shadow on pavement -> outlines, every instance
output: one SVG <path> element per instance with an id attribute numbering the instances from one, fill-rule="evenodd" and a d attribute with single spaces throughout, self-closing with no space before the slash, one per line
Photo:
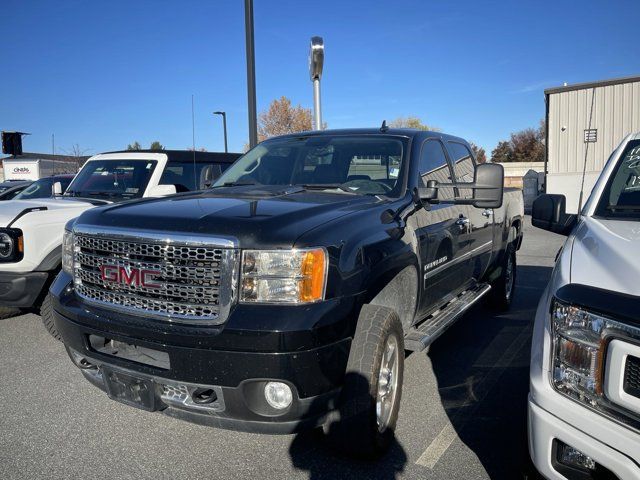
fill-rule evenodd
<path id="1" fill-rule="evenodd" d="M 293 441 L 289 450 L 293 465 L 298 470 L 309 472 L 309 479 L 336 478 L 370 478 L 393 479 L 404 470 L 407 460 L 407 456 L 403 448 L 397 441 L 392 431 L 388 430 L 386 437 L 389 441 L 389 448 L 380 459 L 357 461 L 348 453 L 354 450 L 354 446 L 363 446 L 362 439 L 358 434 L 372 427 L 376 430 L 375 419 L 359 413 L 362 405 L 376 405 L 369 381 L 360 373 L 350 372 L 345 379 L 345 384 L 350 386 L 342 392 L 350 401 L 343 405 L 338 412 L 330 416 L 324 430 L 320 429 L 298 434 Z M 361 455 L 357 448 L 354 453 Z M 364 437 L 373 439 L 373 435 Z"/>
<path id="2" fill-rule="evenodd" d="M 514 302 L 511 310 L 499 315 L 483 305 L 472 310 L 432 346 L 429 354 L 437 381 L 442 404 L 457 435 L 476 454 L 491 479 L 528 479 L 539 478 L 529 458 L 527 442 L 527 396 L 529 388 L 529 360 L 533 322 L 538 301 L 552 271 L 551 267 L 519 266 Z M 526 278 L 526 285 L 519 280 Z"/>

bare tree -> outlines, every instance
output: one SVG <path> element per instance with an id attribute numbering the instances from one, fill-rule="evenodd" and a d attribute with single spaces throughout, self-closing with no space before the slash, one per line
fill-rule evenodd
<path id="1" fill-rule="evenodd" d="M 259 141 L 275 136 L 311 130 L 312 128 L 312 117 L 311 110 L 300 106 L 292 106 L 291 100 L 284 96 L 271 102 L 268 109 L 260 113 L 258 119 L 258 137 Z"/>
<path id="2" fill-rule="evenodd" d="M 440 131 L 437 127 L 430 126 L 426 124 L 422 123 L 422 121 L 419 117 L 413 116 L 408 116 L 406 117 L 399 117 L 389 122 L 389 126 L 393 128 L 408 128 L 429 131 Z"/>
<path id="3" fill-rule="evenodd" d="M 91 150 L 89 149 L 85 149 L 80 147 L 78 143 L 72 145 L 71 149 L 62 149 L 62 151 L 66 156 L 71 157 L 68 159 L 74 161 L 78 166 L 78 168 L 82 166 L 85 162 L 88 157 L 87 153 Z"/>

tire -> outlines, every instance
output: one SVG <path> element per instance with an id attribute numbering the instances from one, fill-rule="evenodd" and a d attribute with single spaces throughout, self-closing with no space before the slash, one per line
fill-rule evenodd
<path id="1" fill-rule="evenodd" d="M 365 305 L 361 310 L 348 361 L 340 407 L 337 413 L 337 418 L 330 419 L 324 428 L 328 438 L 333 447 L 351 456 L 370 459 L 378 457 L 386 451 L 393 440 L 402 391 L 404 356 L 403 332 L 400 320 L 395 312 L 383 306 Z"/>
<path id="2" fill-rule="evenodd" d="M 52 302 L 51 300 L 51 296 L 48 292 L 44 299 L 40 308 L 40 315 L 43 323 L 47 331 L 58 341 L 62 341 L 61 337 L 58 332 L 55 326 L 54 321 Z"/>
<path id="3" fill-rule="evenodd" d="M 509 242 L 506 249 L 502 262 L 500 275 L 492 284 L 492 288 L 489 294 L 490 303 L 497 311 L 507 311 L 511 305 L 515 291 L 517 266 L 516 261 L 516 250 L 513 242 Z"/>

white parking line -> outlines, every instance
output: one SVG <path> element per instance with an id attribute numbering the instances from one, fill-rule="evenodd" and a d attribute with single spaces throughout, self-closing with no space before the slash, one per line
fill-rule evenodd
<path id="1" fill-rule="evenodd" d="M 477 399 L 476 404 L 470 412 L 466 412 L 469 418 L 473 418 L 473 413 L 483 401 L 486 396 L 493 388 L 500 378 L 505 369 L 508 368 L 527 341 L 532 332 L 525 327 L 504 352 L 488 373 L 478 384 L 481 394 Z M 453 415 L 449 422 L 441 431 L 425 450 L 416 462 L 416 464 L 426 467 L 432 470 L 443 455 L 458 436 L 457 431 L 465 428 L 467 422 L 456 422 L 462 413 L 458 413 Z M 457 429 L 452 425 L 457 423 Z M 493 345 L 496 340 L 495 340 L 489 345 Z"/>

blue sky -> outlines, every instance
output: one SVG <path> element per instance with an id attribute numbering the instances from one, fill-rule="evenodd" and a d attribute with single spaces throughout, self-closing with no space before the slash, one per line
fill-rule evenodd
<path id="1" fill-rule="evenodd" d="M 326 54 L 323 82 L 323 116 L 329 128 L 379 126 L 382 120 L 413 114 L 449 133 L 465 137 L 490 151 L 500 139 L 519 129 L 537 125 L 544 114 L 544 87 L 640 74 L 640 53 L 636 25 L 640 15 L 640 1 L 506 1 L 502 2 L 401 0 L 334 1 L 254 0 L 258 110 L 264 110 L 273 99 L 284 95 L 308 108 L 312 106 L 312 89 L 307 70 L 308 42 L 313 34 L 325 38 Z M 172 149 L 191 146 L 191 94 L 195 97 L 196 146 L 212 151 L 223 149 L 221 118 L 210 115 L 213 110 L 227 110 L 230 149 L 239 151 L 248 140 L 243 5 L 242 0 L 194 1 L 56 1 L 4 0 L 0 26 L 3 62 L 0 68 L 0 129 L 32 132 L 24 141 L 24 151 L 51 152 L 51 133 L 55 133 L 57 154 L 78 144 L 90 154 L 122 148 L 136 139 L 146 146 L 155 139 Z"/>

